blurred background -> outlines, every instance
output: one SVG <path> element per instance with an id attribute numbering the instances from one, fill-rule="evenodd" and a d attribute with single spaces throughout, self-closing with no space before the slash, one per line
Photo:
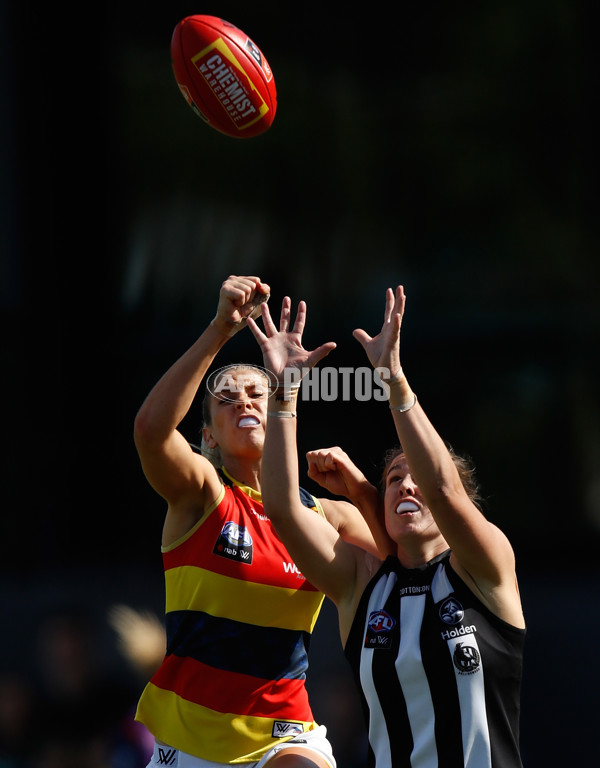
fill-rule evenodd
<path id="1" fill-rule="evenodd" d="M 159 541 L 165 508 L 144 480 L 131 437 L 135 412 L 159 376 L 191 344 L 214 315 L 219 287 L 228 274 L 257 274 L 271 285 L 274 308 L 285 294 L 308 301 L 307 348 L 335 339 L 330 366 L 363 366 L 367 359 L 350 332 L 360 326 L 372 333 L 380 328 L 385 289 L 403 282 L 408 298 L 403 334 L 403 363 L 417 394 L 442 436 L 476 462 L 488 516 L 505 530 L 514 544 L 528 629 L 522 713 L 522 751 L 526 768 L 597 761 L 600 517 L 600 344 L 596 87 L 592 3 L 492 0 L 486 3 L 403 3 L 387 9 L 336 4 L 111 2 L 70 11 L 0 0 L 0 139 L 0 207 L 3 418 L 3 550 L 0 562 L 0 768 L 145 768 L 147 743 L 131 726 L 131 712 L 147 676 L 123 654 L 110 614 L 117 603 L 162 616 L 164 595 Z M 230 139 L 205 126 L 182 99 L 171 73 L 170 36 L 179 18 L 196 13 L 215 14 L 235 23 L 259 45 L 273 69 L 278 89 L 278 115 L 267 134 L 247 141 Z M 361 767 L 365 739 L 356 698 L 341 652 L 334 609 L 327 603 L 310 650 L 314 712 L 329 728 L 341 768 Z M 386 406 L 353 400 L 300 404 L 300 452 L 338 443 L 376 483 L 384 450 L 395 441 Z M 231 340 L 217 362 L 262 361 L 247 331 Z M 181 426 L 192 441 L 200 425 L 196 407 Z"/>

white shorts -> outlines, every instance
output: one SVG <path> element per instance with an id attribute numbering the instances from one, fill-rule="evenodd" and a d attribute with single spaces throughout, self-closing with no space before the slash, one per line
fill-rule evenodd
<path id="1" fill-rule="evenodd" d="M 262 768 L 269 759 L 278 752 L 289 747 L 300 747 L 317 753 L 327 761 L 331 768 L 337 768 L 331 744 L 327 738 L 327 732 L 326 727 L 321 725 L 314 729 L 297 735 L 289 740 L 281 743 L 271 749 L 258 761 L 233 764 L 242 768 Z M 231 768 L 232 764 L 219 763 L 202 759 L 155 741 L 153 755 L 147 768 Z"/>

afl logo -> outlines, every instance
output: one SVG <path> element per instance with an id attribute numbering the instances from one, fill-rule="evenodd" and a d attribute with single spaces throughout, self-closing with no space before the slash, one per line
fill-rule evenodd
<path id="1" fill-rule="evenodd" d="M 237 402 L 239 394 L 244 392 L 247 387 L 255 388 L 259 386 L 269 387 L 269 382 L 274 381 L 274 375 L 265 368 L 252 364 L 226 365 L 225 366 L 216 370 L 210 375 L 206 385 L 207 391 L 214 397 L 222 401 Z"/>
<path id="2" fill-rule="evenodd" d="M 253 542 L 251 536 L 245 527 L 239 525 L 233 521 L 228 521 L 222 528 L 213 549 L 213 554 L 246 564 L 251 564 L 253 559 Z"/>
<path id="3" fill-rule="evenodd" d="M 398 642 L 398 632 L 394 629 L 397 623 L 395 619 L 382 608 L 371 613 L 368 618 L 364 643 L 364 647 L 374 650 L 389 650 L 397 646 Z"/>
<path id="4" fill-rule="evenodd" d="M 244 547 L 248 547 L 252 545 L 252 539 L 245 527 L 238 526 L 237 523 L 231 521 L 226 523 L 221 532 L 221 536 L 234 546 Z"/>
<path id="5" fill-rule="evenodd" d="M 474 646 L 466 645 L 462 643 L 457 643 L 453 655 L 453 662 L 458 671 L 463 674 L 471 674 L 477 671 L 480 666 L 480 655 L 478 651 Z"/>
<path id="6" fill-rule="evenodd" d="M 440 605 L 439 614 L 440 619 L 447 625 L 455 625 L 461 622 L 464 618 L 464 609 L 461 603 L 453 597 L 449 597 Z"/>
<path id="7" fill-rule="evenodd" d="M 385 610 L 379 610 L 371 613 L 368 620 L 368 626 L 370 630 L 376 633 L 388 632 L 392 630 L 396 622 Z"/>

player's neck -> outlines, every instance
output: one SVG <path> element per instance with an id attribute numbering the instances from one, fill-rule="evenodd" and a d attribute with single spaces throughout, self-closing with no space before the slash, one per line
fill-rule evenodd
<path id="1" fill-rule="evenodd" d="M 238 482 L 251 488 L 258 492 L 261 492 L 261 479 L 260 460 L 254 462 L 232 456 L 223 457 L 223 464 L 228 473 Z"/>
<path id="2" fill-rule="evenodd" d="M 397 545 L 397 556 L 404 567 L 410 569 L 424 566 L 436 557 L 444 552 L 450 547 L 444 538 L 440 536 L 433 541 L 419 542 L 402 542 Z"/>

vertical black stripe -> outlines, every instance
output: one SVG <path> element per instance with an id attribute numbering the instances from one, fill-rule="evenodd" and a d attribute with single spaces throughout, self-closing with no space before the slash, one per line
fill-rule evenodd
<path id="1" fill-rule="evenodd" d="M 377 692 L 380 699 L 390 741 L 390 746 L 393 766 L 410 766 L 410 757 L 413 747 L 413 740 L 408 717 L 405 698 L 398 679 L 395 665 L 400 643 L 400 601 L 398 584 L 396 583 L 389 596 L 384 608 L 395 620 L 393 643 L 390 649 L 374 651 L 373 676 Z M 377 768 L 390 768 L 385 766 L 377 766 Z"/>
<path id="2" fill-rule="evenodd" d="M 430 689 L 435 715 L 435 736 L 439 763 L 437 768 L 455 768 L 464 766 L 460 712 L 456 682 L 446 641 L 440 636 L 445 627 L 438 615 L 438 611 L 433 601 L 433 596 L 429 592 L 421 634 L 421 651 L 423 663 Z"/>

